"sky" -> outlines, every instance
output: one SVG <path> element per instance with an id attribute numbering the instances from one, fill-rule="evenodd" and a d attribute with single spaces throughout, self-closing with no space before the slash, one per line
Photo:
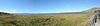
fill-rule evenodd
<path id="1" fill-rule="evenodd" d="M 4 12 L 13 13 L 53 13 L 66 12 L 78 12 L 83 11 L 96 7 L 100 7 L 100 0 L 0 0 L 0 12 Z"/>

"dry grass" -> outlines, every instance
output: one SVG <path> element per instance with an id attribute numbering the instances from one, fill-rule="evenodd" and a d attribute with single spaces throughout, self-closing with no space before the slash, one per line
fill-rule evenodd
<path id="1" fill-rule="evenodd" d="M 0 19 L 0 20 L 3 20 L 0 22 L 3 23 L 7 23 L 5 25 L 9 24 L 8 25 L 20 26 L 24 26 L 24 25 L 27 26 L 87 26 L 89 23 L 89 19 L 90 19 L 89 15 L 85 14 L 76 14 L 74 15 L 49 15 L 41 16 L 27 17 L 23 17 L 8 15 L 11 17 L 5 17 L 5 19 L 2 19 L 4 20 Z M 6 16 L 7 16 L 7 15 L 6 14 Z M 25 24 L 26 24 L 27 25 L 25 25 Z"/>

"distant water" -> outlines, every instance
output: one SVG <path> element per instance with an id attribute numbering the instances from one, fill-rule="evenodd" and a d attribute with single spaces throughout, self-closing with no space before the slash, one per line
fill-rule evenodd
<path id="1" fill-rule="evenodd" d="M 87 13 L 44 13 L 36 14 L 32 14 L 22 13 L 24 14 L 19 14 L 15 16 L 22 16 L 31 17 L 35 17 L 32 15 L 37 15 L 35 16 L 42 15 L 64 15 L 75 14 L 89 14 Z"/>

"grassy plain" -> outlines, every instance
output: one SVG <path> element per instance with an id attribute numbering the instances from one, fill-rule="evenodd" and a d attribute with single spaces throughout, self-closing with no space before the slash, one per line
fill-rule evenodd
<path id="1" fill-rule="evenodd" d="M 42 16 L 44 15 L 40 16 L 28 17 L 23 17 L 10 15 L 3 15 L 6 16 L 2 18 L 0 15 L 0 26 L 88 26 L 90 21 L 89 22 L 90 18 L 89 19 L 90 15 L 84 14 L 76 14 L 74 15 L 46 15 Z"/>

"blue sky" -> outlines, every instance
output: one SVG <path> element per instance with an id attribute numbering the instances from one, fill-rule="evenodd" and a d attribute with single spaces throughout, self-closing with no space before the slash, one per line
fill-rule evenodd
<path id="1" fill-rule="evenodd" d="M 77 12 L 86 10 L 90 9 L 94 7 L 100 7 L 100 1 L 99 3 L 100 0 L 0 0 L 0 12 L 4 12 L 15 13 L 52 13 L 65 12 Z"/>

